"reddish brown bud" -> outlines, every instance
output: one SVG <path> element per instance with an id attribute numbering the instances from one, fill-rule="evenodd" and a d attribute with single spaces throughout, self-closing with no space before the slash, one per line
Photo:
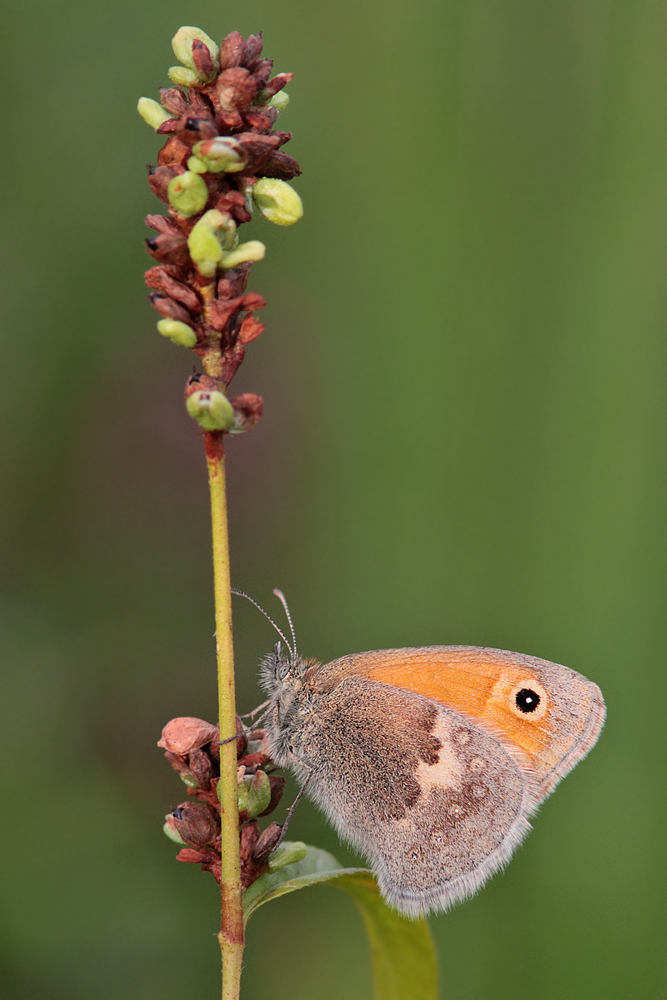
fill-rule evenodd
<path id="1" fill-rule="evenodd" d="M 161 263 L 187 267 L 190 262 L 186 240 L 184 236 L 179 236 L 161 232 L 159 235 L 145 240 L 145 244 L 148 252 L 152 257 Z"/>
<path id="2" fill-rule="evenodd" d="M 217 380 L 205 375 L 195 373 L 186 380 L 185 393 L 186 400 L 193 394 L 200 391 L 211 392 L 218 392 L 223 391 L 223 388 Z"/>
<path id="3" fill-rule="evenodd" d="M 249 754 L 245 754 L 237 759 L 238 766 L 243 766 L 247 768 L 260 766 L 263 766 L 271 762 L 271 757 L 264 753 L 251 753 Z"/>
<path id="4" fill-rule="evenodd" d="M 165 296 L 155 293 L 150 293 L 149 298 L 154 308 L 165 318 L 172 319 L 188 324 L 190 320 L 190 315 L 187 309 L 180 305 L 175 301 Z"/>
<path id="5" fill-rule="evenodd" d="M 208 47 L 199 39 L 195 38 L 192 43 L 192 56 L 195 68 L 201 75 L 207 78 L 211 77 L 215 69 L 215 65 Z"/>
<path id="6" fill-rule="evenodd" d="M 236 297 L 244 292 L 252 265 L 251 263 L 246 263 L 233 270 L 226 273 L 225 277 L 219 280 L 217 286 L 217 297 L 226 299 Z"/>
<path id="7" fill-rule="evenodd" d="M 262 88 L 262 97 L 266 97 L 268 99 L 273 96 L 285 87 L 293 78 L 294 74 L 292 73 L 279 73 Z"/>
<path id="8" fill-rule="evenodd" d="M 265 325 L 257 320 L 252 314 L 248 314 L 244 319 L 239 330 L 238 339 L 241 344 L 248 344 L 259 337 L 265 329 Z"/>
<path id="9" fill-rule="evenodd" d="M 242 300 L 241 298 L 230 300 L 224 300 L 216 299 L 210 305 L 207 314 L 208 324 L 215 330 L 221 332 L 225 327 L 231 317 L 240 307 Z"/>
<path id="10" fill-rule="evenodd" d="M 219 739 L 218 728 L 203 720 L 192 717 L 179 717 L 172 720 L 163 728 L 161 737 L 157 745 L 175 754 L 186 755 L 192 750 L 200 748 L 206 744 Z"/>
<path id="11" fill-rule="evenodd" d="M 174 133 L 178 131 L 180 127 L 180 122 L 178 118 L 173 118 L 166 121 L 156 130 L 158 135 L 162 135 Z"/>
<path id="12" fill-rule="evenodd" d="M 259 293 L 251 292 L 244 295 L 242 299 L 242 308 L 249 310 L 258 310 L 266 307 L 266 300 Z"/>
<path id="13" fill-rule="evenodd" d="M 187 779 L 192 779 L 192 776 L 187 758 L 184 756 L 169 751 L 165 751 L 165 756 L 175 771 L 184 778 L 186 784 L 190 787 L 194 787 L 194 782 Z"/>
<path id="14" fill-rule="evenodd" d="M 242 64 L 250 70 L 254 65 L 261 53 L 263 48 L 262 34 L 249 35 L 245 42 Z"/>
<path id="15" fill-rule="evenodd" d="M 257 91 L 256 82 L 248 70 L 239 66 L 225 70 L 219 77 L 215 84 L 221 108 L 225 111 L 230 112 L 244 110 L 250 107 Z"/>
<path id="16" fill-rule="evenodd" d="M 264 164 L 262 170 L 262 174 L 267 177 L 280 179 L 289 180 L 301 173 L 300 167 L 297 161 L 288 155 L 278 151 L 273 153 Z"/>
<path id="17" fill-rule="evenodd" d="M 149 184 L 154 194 L 161 200 L 166 203 L 168 202 L 168 194 L 167 194 L 169 183 L 176 174 L 175 170 L 169 167 L 163 166 L 153 167 L 148 165 L 149 177 Z"/>
<path id="18" fill-rule="evenodd" d="M 191 152 L 190 148 L 178 138 L 176 136 L 172 136 L 158 154 L 158 165 L 169 167 L 185 167 Z"/>
<path id="19" fill-rule="evenodd" d="M 196 293 L 187 285 L 171 277 L 164 267 L 160 268 L 153 267 L 145 275 L 145 280 L 148 287 L 164 291 L 170 298 L 182 304 L 186 309 L 195 314 L 201 312 L 201 303 Z"/>
<path id="20" fill-rule="evenodd" d="M 190 770 L 201 787 L 206 787 L 214 776 L 219 775 L 219 769 L 215 768 L 211 759 L 203 749 L 195 749 L 189 753 L 188 758 Z"/>
<path id="21" fill-rule="evenodd" d="M 176 860 L 186 863 L 205 863 L 209 857 L 209 852 L 202 852 L 189 848 L 182 848 L 176 857 Z"/>
<path id="22" fill-rule="evenodd" d="M 260 837 L 260 828 L 257 820 L 251 820 L 242 827 L 240 835 L 240 847 L 242 856 L 250 856 L 256 844 Z"/>
<path id="23" fill-rule="evenodd" d="M 262 132 L 270 130 L 272 126 L 275 122 L 278 116 L 278 111 L 273 108 L 266 108 L 261 111 L 254 109 L 249 110 L 245 116 L 246 123 Z"/>
<path id="24" fill-rule="evenodd" d="M 277 823 L 272 823 L 264 830 L 254 845 L 252 855 L 254 859 L 266 858 L 276 848 L 282 832 L 282 826 Z"/>
<path id="25" fill-rule="evenodd" d="M 220 120 L 225 129 L 230 131 L 235 131 L 243 126 L 243 120 L 240 114 L 235 111 L 227 111 L 221 110 L 220 115 Z"/>
<path id="26" fill-rule="evenodd" d="M 233 347 L 227 350 L 223 358 L 221 380 L 224 385 L 228 386 L 242 362 L 245 355 L 245 349 L 242 343 L 237 340 Z"/>
<path id="27" fill-rule="evenodd" d="M 262 89 L 265 85 L 269 78 L 274 65 L 273 60 L 267 59 L 262 59 L 253 68 L 253 75 L 259 90 Z"/>
<path id="28" fill-rule="evenodd" d="M 193 140 L 195 142 L 210 139 L 218 135 L 218 128 L 213 118 L 206 116 L 202 117 L 188 116 L 182 123 L 183 132 L 191 134 L 185 136 L 189 141 Z"/>
<path id="29" fill-rule="evenodd" d="M 159 88 L 160 102 L 164 108 L 175 116 L 179 117 L 187 111 L 189 106 L 182 91 L 176 87 Z"/>
<path id="30" fill-rule="evenodd" d="M 145 224 L 161 233 L 168 233 L 174 235 L 181 236 L 182 232 L 179 226 L 170 218 L 162 215 L 154 215 L 150 214 L 145 217 Z"/>
<path id="31" fill-rule="evenodd" d="M 167 825 L 173 827 L 187 844 L 195 848 L 203 848 L 213 842 L 218 832 L 218 825 L 210 809 L 205 806 L 188 801 L 180 804 L 167 818 Z"/>
<path id="32" fill-rule="evenodd" d="M 263 135 L 253 132 L 244 132 L 235 137 L 248 158 L 246 170 L 251 173 L 257 174 L 263 172 L 262 166 L 278 148 L 281 140 L 275 135 Z"/>
<path id="33" fill-rule="evenodd" d="M 243 58 L 245 51 L 245 41 L 239 32 L 233 31 L 225 37 L 221 44 L 219 55 L 220 69 L 224 71 L 229 68 L 239 66 Z"/>
<path id="34" fill-rule="evenodd" d="M 263 401 L 262 397 L 251 393 L 245 393 L 229 399 L 234 411 L 234 423 L 230 433 L 241 433 L 253 427 L 260 420 L 263 410 Z"/>

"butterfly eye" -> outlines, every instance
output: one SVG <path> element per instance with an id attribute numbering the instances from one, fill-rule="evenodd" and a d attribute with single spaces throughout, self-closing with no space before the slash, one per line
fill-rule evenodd
<path id="1" fill-rule="evenodd" d="M 522 688 L 515 694 L 515 702 L 518 709 L 525 714 L 533 713 L 539 706 L 541 699 L 539 694 L 531 688 Z"/>
<path id="2" fill-rule="evenodd" d="M 286 676 L 289 671 L 289 663 L 282 663 L 278 668 L 276 673 L 279 680 L 283 680 Z"/>

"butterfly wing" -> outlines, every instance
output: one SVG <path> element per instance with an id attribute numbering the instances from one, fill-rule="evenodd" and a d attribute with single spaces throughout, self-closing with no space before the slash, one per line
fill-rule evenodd
<path id="1" fill-rule="evenodd" d="M 386 827 L 377 828 L 372 862 L 383 895 L 396 908 L 411 916 L 445 910 L 473 894 L 493 875 L 504 866 L 530 829 L 528 818 L 536 803 L 532 787 L 520 765 L 499 742 L 476 726 L 470 726 L 456 713 L 444 707 L 439 707 L 434 732 L 441 744 L 438 763 L 430 766 L 421 764 L 418 775 L 423 792 L 404 818 Z"/>
<path id="2" fill-rule="evenodd" d="M 308 724 L 295 747 L 295 754 L 312 772 L 307 791 L 324 810 L 343 837 L 360 848 L 368 856 L 384 896 L 394 907 L 411 916 L 448 908 L 473 893 L 506 862 L 529 829 L 528 817 L 536 804 L 535 787 L 522 755 L 513 753 L 504 743 L 456 712 L 421 695 L 358 676 L 348 676 L 328 691 L 320 690 L 317 719 Z"/>
<path id="3" fill-rule="evenodd" d="M 344 676 L 361 676 L 425 696 L 459 712 L 524 757 L 534 776 L 538 801 L 543 800 L 557 784 L 589 751 L 597 740 L 605 719 L 605 706 L 600 690 L 595 684 L 570 668 L 538 658 L 503 650 L 465 646 L 436 646 L 374 651 L 343 657 L 324 666 L 318 676 L 319 683 L 336 682 Z"/>

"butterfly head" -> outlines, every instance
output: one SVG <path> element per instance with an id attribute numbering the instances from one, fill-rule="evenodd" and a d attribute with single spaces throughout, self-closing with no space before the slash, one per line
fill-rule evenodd
<path id="1" fill-rule="evenodd" d="M 298 741 L 313 712 L 313 675 L 320 665 L 317 661 L 305 659 L 291 652 L 285 653 L 281 643 L 277 643 L 273 650 L 262 659 L 260 666 L 260 685 L 267 694 L 271 703 L 266 727 L 272 754 L 277 763 L 284 764 Z"/>

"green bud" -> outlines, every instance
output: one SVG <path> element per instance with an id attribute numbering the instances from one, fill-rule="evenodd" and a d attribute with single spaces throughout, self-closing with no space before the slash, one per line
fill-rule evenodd
<path id="1" fill-rule="evenodd" d="M 199 783 L 195 777 L 195 776 L 188 772 L 179 772 L 179 776 L 183 783 L 189 788 L 199 788 Z"/>
<path id="2" fill-rule="evenodd" d="M 221 172 L 237 172 L 243 169 L 247 161 L 247 156 L 242 148 L 236 140 L 230 137 L 216 137 L 218 138 L 203 141 L 193 146 L 193 152 L 205 162 L 208 171 L 216 173 Z"/>
<path id="3" fill-rule="evenodd" d="M 288 106 L 290 99 L 288 94 L 283 90 L 281 90 L 272 97 L 268 103 L 268 106 L 272 107 L 281 112 Z"/>
<path id="4" fill-rule="evenodd" d="M 188 170 L 197 174 L 203 174 L 209 171 L 205 162 L 196 156 L 192 156 L 188 159 L 187 164 Z"/>
<path id="5" fill-rule="evenodd" d="M 207 187 L 201 176 L 191 171 L 174 176 L 170 181 L 168 187 L 168 199 L 170 204 L 181 216 L 189 217 L 202 211 L 205 206 L 209 196 Z"/>
<path id="6" fill-rule="evenodd" d="M 201 275 L 208 277 L 213 277 L 223 256 L 225 246 L 233 240 L 236 226 L 230 216 L 215 209 L 211 209 L 203 215 L 193 228 L 188 238 L 188 248 L 191 257 Z"/>
<path id="7" fill-rule="evenodd" d="M 302 202 L 296 191 L 284 181 L 272 178 L 261 178 L 254 186 L 252 192 L 253 198 L 263 215 L 272 223 L 283 226 L 292 225 L 303 216 L 303 207 Z"/>
<path id="8" fill-rule="evenodd" d="M 169 818 L 168 816 L 167 821 L 163 826 L 163 831 L 170 840 L 182 847 L 186 847 L 188 846 L 173 825 L 170 825 Z"/>
<path id="9" fill-rule="evenodd" d="M 164 318 L 157 322 L 157 328 L 160 334 L 169 339 L 176 345 L 190 348 L 196 345 L 197 339 L 195 331 L 188 324 L 172 319 Z"/>
<path id="10" fill-rule="evenodd" d="M 254 776 L 249 775 L 242 777 L 238 784 L 238 792 L 239 812 L 246 812 L 251 818 L 260 814 L 269 806 L 271 798 L 271 786 L 268 775 L 259 768 Z"/>
<path id="11" fill-rule="evenodd" d="M 259 261 L 264 258 L 266 251 L 265 245 L 259 241 L 254 240 L 241 244 L 235 249 L 223 254 L 221 262 L 221 267 L 226 270 L 237 267 L 242 263 Z"/>
<path id="12" fill-rule="evenodd" d="M 142 96 L 137 103 L 137 109 L 140 115 L 147 124 L 156 130 L 166 121 L 174 117 L 172 114 L 167 111 L 156 101 Z"/>
<path id="13" fill-rule="evenodd" d="M 194 87 L 200 85 L 203 81 L 199 74 L 194 70 L 181 66 L 169 67 L 168 74 L 171 81 L 177 85 L 185 88 Z"/>
<path id="14" fill-rule="evenodd" d="M 190 416 L 197 421 L 205 431 L 217 431 L 228 430 L 234 423 L 234 412 L 231 405 L 223 393 L 218 391 L 197 390 L 186 398 L 186 409 Z"/>
<path id="15" fill-rule="evenodd" d="M 269 856 L 268 863 L 270 871 L 275 871 L 286 866 L 297 862 L 301 860 L 307 855 L 308 849 L 306 845 L 302 842 L 288 842 L 282 844 L 273 854 Z"/>
<path id="16" fill-rule="evenodd" d="M 216 72 L 219 68 L 219 49 L 216 43 L 201 29 L 191 26 L 182 26 L 172 39 L 172 46 L 175 56 L 184 66 L 196 71 L 196 67 L 193 59 L 192 48 L 192 43 L 196 39 L 204 43 L 209 50 Z"/>

